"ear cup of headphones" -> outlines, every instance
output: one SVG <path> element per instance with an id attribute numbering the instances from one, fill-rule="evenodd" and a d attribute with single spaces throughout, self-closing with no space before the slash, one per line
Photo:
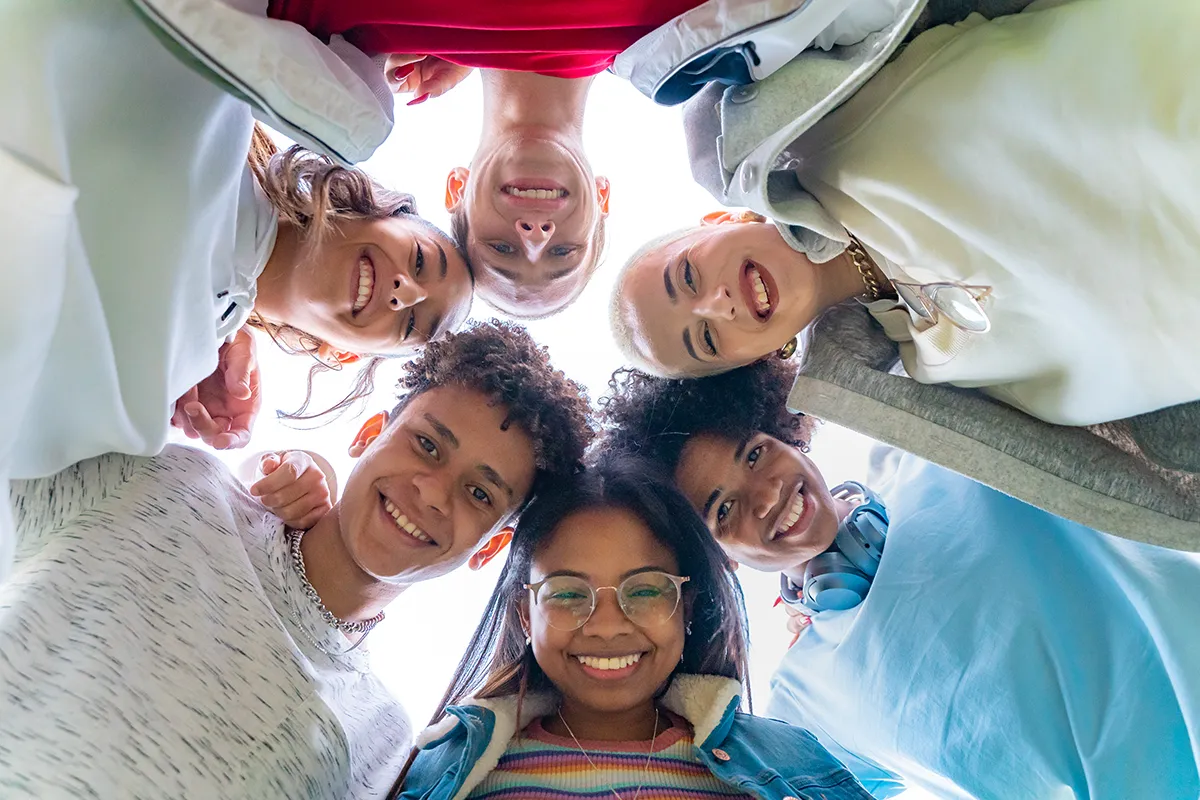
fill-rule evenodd
<path id="1" fill-rule="evenodd" d="M 844 523 L 840 525 L 835 539 L 834 548 L 839 551 L 859 570 L 872 578 L 877 572 L 886 537 L 887 523 L 865 507 L 861 506 L 854 510 Z"/>
<path id="2" fill-rule="evenodd" d="M 855 607 L 864 600 L 871 585 L 871 577 L 856 567 L 850 560 L 840 553 L 831 550 L 814 557 L 805 568 L 803 591 L 804 604 L 815 611 L 834 610 L 843 610 Z"/>

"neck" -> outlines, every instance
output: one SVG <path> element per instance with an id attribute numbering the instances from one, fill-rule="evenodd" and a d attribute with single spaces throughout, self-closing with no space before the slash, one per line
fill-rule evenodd
<path id="1" fill-rule="evenodd" d="M 815 553 L 807 559 L 792 567 L 783 570 L 783 574 L 787 576 L 794 586 L 803 587 L 805 571 L 809 560 L 820 553 Z M 846 499 L 834 498 L 833 503 L 839 524 L 858 505 Z"/>
<path id="2" fill-rule="evenodd" d="M 371 576 L 359 567 L 345 546 L 339 527 L 339 507 L 335 507 L 302 537 L 300 547 L 308 580 L 325 606 L 335 617 L 348 622 L 370 619 L 380 612 L 403 591 L 403 587 L 385 583 Z"/>
<path id="3" fill-rule="evenodd" d="M 282 321 L 278 310 L 287 304 L 289 293 L 295 289 L 297 284 L 296 265 L 300 262 L 301 252 L 301 233 L 297 227 L 281 219 L 274 247 L 262 272 L 256 282 L 255 310 L 263 317 L 271 321 Z"/>
<path id="4" fill-rule="evenodd" d="M 631 709 L 621 711 L 605 712 L 584 708 L 564 696 L 559 711 L 561 719 L 557 713 L 542 724 L 553 734 L 570 738 L 572 732 L 579 740 L 606 741 L 649 741 L 657 733 L 663 732 L 670 724 L 665 715 L 658 711 L 652 700 Z"/>
<path id="5" fill-rule="evenodd" d="M 849 250 L 845 251 L 827 263 L 818 266 L 822 280 L 818 290 L 823 308 L 828 308 L 854 298 L 867 295 L 867 288 L 863 278 Z M 890 280 L 869 257 L 870 270 L 882 290 L 890 286 Z"/>
<path id="6" fill-rule="evenodd" d="M 523 72 L 499 70 L 481 70 L 484 110 L 484 127 L 480 142 L 495 141 L 510 138 L 515 134 L 527 135 L 535 133 L 544 137 L 566 139 L 581 148 L 585 105 L 592 78 L 564 79 Z"/>

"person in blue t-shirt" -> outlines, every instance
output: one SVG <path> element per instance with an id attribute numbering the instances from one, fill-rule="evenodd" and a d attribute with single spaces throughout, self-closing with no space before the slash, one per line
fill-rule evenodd
<path id="1" fill-rule="evenodd" d="M 870 488 L 834 492 L 805 452 L 814 421 L 786 413 L 785 398 L 793 376 L 783 362 L 771 360 L 710 378 L 669 382 L 626 370 L 616 376 L 604 410 L 613 429 L 608 446 L 650 458 L 673 475 L 729 558 L 758 570 L 778 572 L 800 634 L 774 676 L 768 714 L 808 728 L 880 798 L 914 786 L 940 797 L 1023 798 L 1179 798 L 1200 796 L 1200 637 L 1194 633 L 1200 610 L 1200 556 L 1118 539 L 1051 515 L 980 484 L 896 450 L 883 452 L 876 465 L 890 468 Z"/>

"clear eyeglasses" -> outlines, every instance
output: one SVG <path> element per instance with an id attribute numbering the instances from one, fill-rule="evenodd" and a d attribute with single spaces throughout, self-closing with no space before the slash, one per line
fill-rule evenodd
<path id="1" fill-rule="evenodd" d="M 599 592 L 606 589 L 614 590 L 620 607 L 627 618 L 637 626 L 647 628 L 658 626 L 668 621 L 678 609 L 683 584 L 691 578 L 673 575 L 660 571 L 648 571 L 633 574 L 623 580 L 619 586 L 592 587 L 584 578 L 566 575 L 552 576 L 536 583 L 523 585 L 531 594 L 532 601 L 545 616 L 549 625 L 559 630 L 572 631 L 581 628 L 594 613 Z"/>
<path id="2" fill-rule="evenodd" d="M 932 324 L 936 324 L 942 315 L 957 328 L 972 333 L 987 333 L 990 329 L 990 320 L 980 302 L 992 292 L 992 287 L 951 282 L 918 283 L 900 282 L 892 280 L 892 284 L 901 300 L 917 315 Z"/>

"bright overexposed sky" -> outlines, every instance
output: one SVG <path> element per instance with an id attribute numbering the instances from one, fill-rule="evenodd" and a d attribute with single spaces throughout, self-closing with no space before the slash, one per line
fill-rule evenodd
<path id="1" fill-rule="evenodd" d="M 548 346 L 555 364 L 587 387 L 593 401 L 604 394 L 608 377 L 622 362 L 607 326 L 608 300 L 614 277 L 627 257 L 653 236 L 692 224 L 719 205 L 691 180 L 678 109 L 657 107 L 624 82 L 607 73 L 598 76 L 591 91 L 585 125 L 585 146 L 596 174 L 610 177 L 612 188 L 608 257 L 578 301 L 559 315 L 527 324 L 535 338 Z M 500 560 L 477 573 L 464 568 L 447 577 L 410 589 L 388 609 L 387 618 L 368 639 L 375 671 L 406 707 L 417 730 L 427 721 L 472 632 L 497 577 Z M 395 132 L 377 154 L 363 166 L 385 185 L 415 194 L 421 214 L 448 231 L 448 217 L 442 206 L 444 179 L 451 167 L 469 165 L 481 127 L 481 87 L 476 74 L 447 95 L 412 108 L 397 104 Z M 294 409 L 303 397 L 309 361 L 303 357 L 281 355 L 266 338 L 259 341 L 265 402 L 249 449 L 220 455 L 235 467 L 255 451 L 290 448 L 314 449 L 329 458 L 343 481 L 353 467 L 345 451 L 365 415 L 348 416 L 314 430 L 298 430 L 279 423 L 273 411 Z M 751 621 L 753 691 L 759 711 L 765 709 L 770 676 L 789 642 L 783 610 L 771 608 L 778 592 L 778 575 L 757 573 L 739 569 Z M 831 484 L 865 476 L 870 440 L 827 424 L 814 441 L 812 455 Z M 392 407 L 399 363 L 384 366 L 366 414 Z M 317 377 L 318 401 L 335 399 L 347 386 L 343 376 L 324 374 Z M 497 315 L 477 300 L 472 316 L 485 319 Z"/>

